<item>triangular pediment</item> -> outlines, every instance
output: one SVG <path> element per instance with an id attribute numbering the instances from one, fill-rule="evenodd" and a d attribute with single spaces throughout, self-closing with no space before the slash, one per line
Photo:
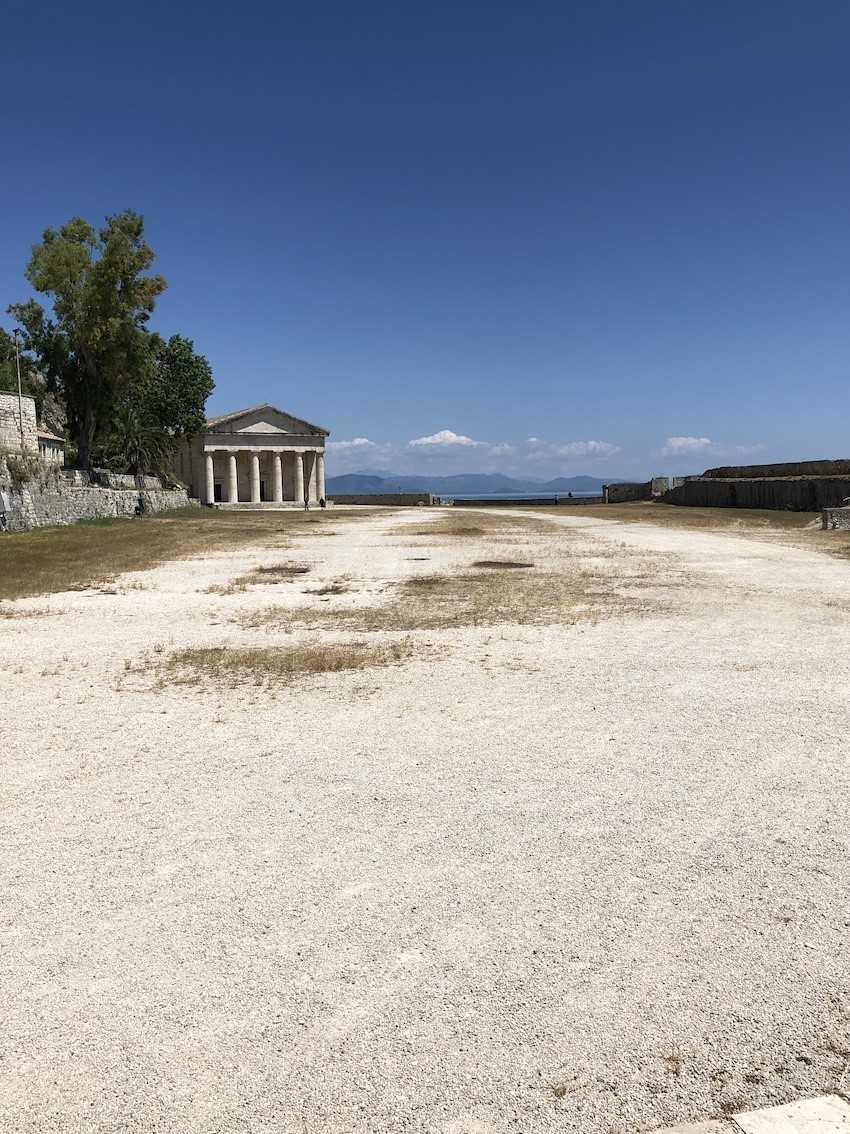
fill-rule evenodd
<path id="1" fill-rule="evenodd" d="M 215 433 L 298 434 L 317 434 L 328 436 L 328 431 L 282 410 L 270 404 L 266 403 L 261 405 L 240 410 L 209 419 L 207 423 L 207 431 Z"/>
<path id="2" fill-rule="evenodd" d="M 237 425 L 235 431 L 241 433 L 279 433 L 284 434 L 290 431 L 264 420 L 259 422 L 254 423 L 241 427 Z"/>

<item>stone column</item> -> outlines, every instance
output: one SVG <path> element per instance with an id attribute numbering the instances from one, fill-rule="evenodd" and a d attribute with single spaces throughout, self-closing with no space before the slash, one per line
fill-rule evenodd
<path id="1" fill-rule="evenodd" d="M 205 495 L 206 503 L 210 504 L 214 503 L 214 465 L 212 452 L 205 452 Z"/>
<path id="2" fill-rule="evenodd" d="M 305 497 L 312 503 L 315 499 L 315 460 L 313 451 L 308 451 L 303 454 L 304 471 Z"/>
<path id="3" fill-rule="evenodd" d="M 295 500 L 295 502 L 303 505 L 304 499 L 304 474 L 303 457 L 300 452 L 293 452 L 294 462 Z"/>
<path id="4" fill-rule="evenodd" d="M 283 501 L 283 482 L 281 461 L 282 455 L 277 452 L 272 452 L 272 459 L 273 481 L 273 498 L 274 502 L 279 503 Z"/>
<path id="5" fill-rule="evenodd" d="M 255 452 L 251 454 L 250 478 L 251 500 L 254 503 L 260 503 L 260 477 L 259 454 Z"/>
<path id="6" fill-rule="evenodd" d="M 238 503 L 238 486 L 237 463 L 237 455 L 233 452 L 229 452 L 229 473 L 228 496 L 229 502 L 233 504 Z"/>
<path id="7" fill-rule="evenodd" d="M 317 495 L 319 499 L 325 498 L 325 462 L 324 453 L 316 453 L 316 463 Z"/>

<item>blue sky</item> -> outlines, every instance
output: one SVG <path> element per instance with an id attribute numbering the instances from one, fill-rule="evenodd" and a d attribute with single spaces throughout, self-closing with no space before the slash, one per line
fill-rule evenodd
<path id="1" fill-rule="evenodd" d="M 128 206 L 142 212 L 168 288 L 152 322 L 158 331 L 187 333 L 212 362 L 217 383 L 212 412 L 269 400 L 332 429 L 332 473 L 359 468 L 626 476 L 691 471 L 726 461 L 850 456 L 846 389 L 850 360 L 850 6 L 843 2 L 589 3 L 217 3 L 75 4 L 6 0 L 0 90 L 5 122 L 0 201 L 0 308 L 29 294 L 22 274 L 30 247 L 44 228 L 79 214 L 95 222 Z"/>

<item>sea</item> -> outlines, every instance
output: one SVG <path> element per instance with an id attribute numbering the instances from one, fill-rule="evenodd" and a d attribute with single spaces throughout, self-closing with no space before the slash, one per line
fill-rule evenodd
<path id="1" fill-rule="evenodd" d="M 463 500 L 473 501 L 480 500 L 484 501 L 492 499 L 506 500 L 543 499 L 555 500 L 568 498 L 568 492 L 527 492 L 523 493 L 513 492 L 493 492 L 480 494 L 440 493 L 434 494 L 446 499 Z M 601 493 L 583 492 L 572 492 L 572 498 L 601 496 Z"/>

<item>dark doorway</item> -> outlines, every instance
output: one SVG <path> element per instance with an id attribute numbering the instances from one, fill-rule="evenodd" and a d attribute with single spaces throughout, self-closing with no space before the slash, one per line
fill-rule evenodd
<path id="1" fill-rule="evenodd" d="M 266 484 L 265 480 L 260 480 L 260 501 L 266 501 Z"/>
<path id="2" fill-rule="evenodd" d="M 220 502 L 223 500 L 222 485 L 220 482 L 214 482 L 214 502 Z"/>

